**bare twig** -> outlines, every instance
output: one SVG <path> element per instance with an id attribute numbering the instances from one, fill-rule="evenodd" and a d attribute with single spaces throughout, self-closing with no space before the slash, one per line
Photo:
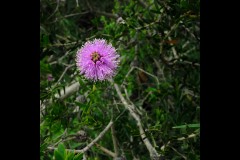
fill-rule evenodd
<path id="1" fill-rule="evenodd" d="M 138 128 L 139 128 L 139 130 L 141 138 L 144 143 L 150 154 L 151 159 L 154 160 L 158 160 L 160 155 L 157 152 L 150 142 L 146 135 L 142 126 L 141 120 L 139 116 L 136 111 L 136 107 L 133 105 L 135 104 L 129 105 L 123 96 L 118 85 L 117 84 L 112 81 L 114 80 L 109 80 L 114 86 L 120 99 L 124 105 L 126 109 L 128 109 L 132 117 L 136 120 Z"/>
<path id="2" fill-rule="evenodd" d="M 87 151 L 95 144 L 96 144 L 96 142 L 100 140 L 110 128 L 112 126 L 113 122 L 112 119 L 109 123 L 101 133 L 89 144 L 85 147 L 83 149 L 79 150 L 65 149 L 68 151 L 70 151 L 76 153 L 83 153 Z M 49 150 L 53 150 L 58 149 L 53 147 L 48 147 Z"/>
<path id="3" fill-rule="evenodd" d="M 89 2 L 90 1 L 86 0 L 84 1 L 86 2 L 88 7 L 90 10 L 91 13 L 93 11 L 92 7 Z"/>
<path id="4" fill-rule="evenodd" d="M 67 66 L 62 74 L 54 86 L 55 86 L 60 82 L 67 70 L 75 65 L 76 64 L 72 64 L 72 65 Z"/>
<path id="5" fill-rule="evenodd" d="M 63 18 L 67 18 L 79 15 L 81 15 L 89 13 L 89 11 L 84 11 L 86 12 L 76 13 L 63 16 Z M 59 18 L 58 20 L 60 20 Z"/>
<path id="6" fill-rule="evenodd" d="M 95 142 L 95 146 L 96 146 L 102 151 L 108 155 L 114 158 L 115 156 L 116 158 L 116 154 L 113 152 L 100 145 L 96 143 Z"/>
<path id="7" fill-rule="evenodd" d="M 139 3 L 145 8 L 147 8 L 147 4 L 142 0 L 139 0 Z"/>
<path id="8" fill-rule="evenodd" d="M 168 38 L 173 31 L 177 28 L 180 23 L 180 20 L 179 22 L 174 24 L 166 34 L 162 40 L 162 42 L 166 40 L 166 38 Z"/>
<path id="9" fill-rule="evenodd" d="M 74 16 L 81 15 L 89 13 L 89 11 L 84 11 L 86 12 L 75 13 L 63 16 L 64 17 L 57 18 L 53 21 L 48 24 L 54 23 L 61 20 L 65 18 L 73 17 Z"/>
<path id="10" fill-rule="evenodd" d="M 75 139 L 75 137 L 69 137 L 71 138 L 61 139 L 52 146 L 53 147 L 58 145 L 59 143 L 69 141 Z"/>
<path id="11" fill-rule="evenodd" d="M 95 13 L 106 16 L 107 17 L 117 19 L 118 17 L 118 15 L 116 14 L 109 13 L 101 11 L 94 11 Z"/>
<path id="12" fill-rule="evenodd" d="M 184 25 L 182 25 L 185 30 L 194 38 L 198 40 L 198 37 L 197 37 L 191 32 L 189 28 L 188 28 Z"/>
<path id="13" fill-rule="evenodd" d="M 187 157 L 179 152 L 178 152 L 174 147 L 168 146 L 172 149 L 179 155 L 186 160 L 187 160 Z"/>
<path id="14" fill-rule="evenodd" d="M 172 45 L 174 44 L 170 44 L 172 47 L 171 46 L 173 54 L 175 59 L 179 58 L 179 55 L 178 57 L 177 52 L 174 46 Z M 170 40 L 171 42 L 172 39 L 169 35 L 168 40 Z"/>
<path id="15" fill-rule="evenodd" d="M 75 82 L 69 86 L 65 88 L 65 92 L 63 89 L 60 91 L 60 95 L 58 94 L 55 95 L 55 97 L 61 100 L 62 100 L 68 97 L 74 93 L 78 90 L 80 85 L 79 82 Z"/>
<path id="16" fill-rule="evenodd" d="M 89 144 L 84 148 L 80 150 L 82 150 L 82 152 L 85 152 L 91 148 L 96 142 L 102 138 L 112 125 L 113 123 L 112 119 L 109 123 L 101 133 Z"/>
<path id="17" fill-rule="evenodd" d="M 143 72 L 152 77 L 156 79 L 157 84 L 159 85 L 159 81 L 157 77 L 154 75 L 138 67 L 133 67 Z"/>
<path id="18" fill-rule="evenodd" d="M 55 94 L 55 97 L 59 99 L 60 100 L 62 100 L 68 97 L 77 91 L 78 91 L 78 90 L 80 86 L 79 82 L 73 82 L 73 83 L 65 88 L 65 91 L 63 88 L 60 92 L 60 96 L 59 94 Z M 52 99 L 48 100 L 44 102 L 41 102 L 40 100 L 40 109 L 43 113 L 44 112 L 46 105 L 51 105 L 52 103 Z"/>
<path id="19" fill-rule="evenodd" d="M 130 74 L 133 70 L 135 68 L 133 67 L 132 66 L 124 78 L 122 83 L 121 86 L 122 88 L 123 86 L 124 84 L 125 86 L 126 80 L 126 79 Z"/>
<path id="20" fill-rule="evenodd" d="M 126 79 L 129 75 L 134 69 L 137 69 L 141 71 L 154 78 L 159 86 L 159 84 L 160 84 L 158 79 L 157 76 L 154 75 L 138 67 L 135 66 L 131 67 L 131 68 L 126 75 L 123 80 L 123 83 L 121 84 L 121 88 L 126 82 L 125 83 Z"/>
<path id="21" fill-rule="evenodd" d="M 53 88 L 55 88 L 59 83 L 65 74 L 67 70 L 75 65 L 76 64 L 71 64 L 73 65 L 67 65 L 67 66 L 58 80 L 52 87 Z"/>
<path id="22" fill-rule="evenodd" d="M 185 138 L 185 137 L 178 138 L 177 140 L 181 141 L 184 140 L 191 138 L 197 137 L 196 136 L 200 133 L 195 134 L 193 133 L 189 135 L 187 135 L 189 136 Z"/>
<path id="23" fill-rule="evenodd" d="M 50 47 L 54 47 L 52 46 L 56 47 L 61 46 L 65 46 L 74 45 L 78 43 L 79 42 L 69 42 L 71 43 L 67 43 L 61 44 L 63 43 L 57 43 L 50 45 L 48 46 Z"/>
<path id="24" fill-rule="evenodd" d="M 165 78 L 163 70 L 160 66 L 159 60 L 158 62 L 155 58 L 153 58 L 154 62 L 156 65 L 160 73 L 159 73 L 162 77 L 165 82 L 166 80 L 166 78 Z"/>
<path id="25" fill-rule="evenodd" d="M 57 5 L 54 11 L 48 18 L 49 19 L 56 13 L 59 7 L 59 4 L 60 0 L 56 0 Z"/>
<path id="26" fill-rule="evenodd" d="M 76 0 L 77 7 L 79 7 L 79 3 L 78 0 Z"/>
<path id="27" fill-rule="evenodd" d="M 114 148 L 114 151 L 116 155 L 116 157 L 119 156 L 119 151 L 117 143 L 117 139 L 115 131 L 114 124 L 111 126 L 112 139 Z"/>

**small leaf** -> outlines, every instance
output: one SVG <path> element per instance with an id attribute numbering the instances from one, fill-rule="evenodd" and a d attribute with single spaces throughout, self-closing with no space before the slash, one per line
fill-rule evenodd
<path id="1" fill-rule="evenodd" d="M 64 146 L 61 142 L 58 146 L 58 149 L 57 149 L 60 154 L 64 157 L 66 156 L 66 151 Z"/>
<path id="2" fill-rule="evenodd" d="M 55 150 L 54 153 L 55 160 L 64 160 L 64 156 L 60 153 L 59 152 L 58 150 Z"/>
<path id="3" fill-rule="evenodd" d="M 83 158 L 83 154 L 81 153 L 77 154 L 73 159 L 74 160 L 81 160 Z"/>
<path id="4" fill-rule="evenodd" d="M 67 154 L 66 159 L 69 160 L 73 160 L 74 156 L 74 153 L 72 152 L 67 152 Z"/>

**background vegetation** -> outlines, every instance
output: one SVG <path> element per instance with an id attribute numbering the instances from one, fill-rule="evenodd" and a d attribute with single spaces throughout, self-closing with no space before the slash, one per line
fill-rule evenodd
<path id="1" fill-rule="evenodd" d="M 40 35 L 41 39 L 40 48 L 40 67 L 41 71 L 40 90 L 40 112 L 41 120 L 40 129 L 41 159 L 54 159 L 58 160 L 87 159 L 91 160 L 112 159 L 137 159 L 141 160 L 156 159 L 174 160 L 187 159 L 191 160 L 200 159 L 200 124 L 200 42 L 200 7 L 200 0 L 113 0 L 40 0 Z M 112 43 L 117 50 L 121 57 L 121 63 L 113 83 L 107 81 L 94 83 L 85 79 L 80 75 L 75 64 L 76 51 L 87 41 L 95 38 L 103 38 Z M 142 136 L 137 122 L 129 111 L 128 106 L 133 106 L 139 116 L 147 139 L 158 154 L 158 158 L 151 156 Z M 85 148 L 100 134 L 101 138 L 89 148 Z M 116 89 L 116 85 L 120 90 L 120 96 Z M 121 95 L 127 104 L 122 103 Z"/>

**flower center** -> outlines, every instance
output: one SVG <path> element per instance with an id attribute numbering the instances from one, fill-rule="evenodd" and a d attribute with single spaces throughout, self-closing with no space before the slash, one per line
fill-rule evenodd
<path id="1" fill-rule="evenodd" d="M 100 58 L 101 57 L 98 52 L 93 52 L 91 55 L 93 61 L 96 63 L 96 60 L 97 62 Z"/>

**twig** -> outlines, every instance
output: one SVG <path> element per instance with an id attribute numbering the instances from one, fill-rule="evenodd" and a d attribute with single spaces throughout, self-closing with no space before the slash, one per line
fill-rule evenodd
<path id="1" fill-rule="evenodd" d="M 140 135 L 142 140 L 144 143 L 150 154 L 151 159 L 154 160 L 158 160 L 160 155 L 157 152 L 150 142 L 146 135 L 142 126 L 140 117 L 139 116 L 136 111 L 134 104 L 130 105 L 127 102 L 120 91 L 119 87 L 115 82 L 114 84 L 113 80 L 109 80 L 114 86 L 120 99 L 124 105 L 126 109 L 128 109 L 132 117 L 136 120 L 138 128 L 139 128 Z"/>
<path id="2" fill-rule="evenodd" d="M 76 13 L 63 16 L 63 18 L 73 17 L 74 16 L 81 15 L 89 13 L 89 11 L 84 11 L 86 12 Z M 58 20 L 60 20 L 59 18 Z"/>
<path id="3" fill-rule="evenodd" d="M 120 113 L 114 121 L 114 122 L 118 120 L 123 114 L 124 113 L 126 113 L 124 112 L 128 109 L 125 108 L 122 112 L 122 113 Z"/>
<path id="4" fill-rule="evenodd" d="M 147 4 L 142 0 L 139 0 L 139 2 L 143 7 L 147 8 Z"/>
<path id="5" fill-rule="evenodd" d="M 179 55 L 178 57 L 177 52 L 174 46 L 172 45 L 174 44 L 170 44 L 172 47 L 171 46 L 173 54 L 175 59 L 179 58 Z M 173 39 L 169 36 L 168 39 L 170 41 Z"/>
<path id="6" fill-rule="evenodd" d="M 102 138 L 112 125 L 113 123 L 112 119 L 109 123 L 101 133 L 89 144 L 85 147 L 83 149 L 79 150 L 65 149 L 68 151 L 70 151 L 76 153 L 83 153 L 87 151 L 98 141 Z M 58 149 L 53 147 L 48 147 L 49 150 L 53 150 Z"/>
<path id="7" fill-rule="evenodd" d="M 57 5 L 54 11 L 47 19 L 50 19 L 57 11 L 59 7 L 59 4 L 60 0 L 55 0 L 57 1 Z"/>
<path id="8" fill-rule="evenodd" d="M 73 17 L 74 16 L 81 15 L 89 13 L 89 11 L 84 11 L 86 12 L 77 13 L 66 15 L 62 17 L 58 18 L 57 18 L 53 21 L 48 24 L 54 23 L 65 18 Z"/>
<path id="9" fill-rule="evenodd" d="M 178 138 L 177 140 L 181 141 L 184 140 L 191 138 L 193 138 L 197 136 L 199 134 L 195 134 L 193 133 L 189 135 L 187 135 L 189 136 L 185 138 L 185 137 Z"/>
<path id="10" fill-rule="evenodd" d="M 119 17 L 117 16 L 119 15 L 110 13 L 99 11 L 94 11 L 95 13 L 103 15 L 108 17 L 111 18 L 117 19 Z"/>
<path id="11" fill-rule="evenodd" d="M 158 85 L 159 85 L 159 81 L 157 77 L 154 75 L 138 67 L 133 67 L 143 72 L 156 79 Z"/>
<path id="12" fill-rule="evenodd" d="M 119 149 L 118 148 L 116 135 L 114 125 L 112 125 L 111 128 L 112 138 L 114 149 L 115 154 L 116 156 L 114 157 L 118 157 L 119 155 Z"/>
<path id="13" fill-rule="evenodd" d="M 84 1 L 88 4 L 87 5 L 90 10 L 91 13 L 93 10 L 88 0 L 86 0 Z"/>
<path id="14" fill-rule="evenodd" d="M 152 92 L 153 91 L 148 92 L 146 96 L 142 99 L 141 104 L 142 107 L 143 104 L 149 96 L 150 94 L 151 96 Z M 143 108 L 141 108 L 141 109 L 142 109 Z"/>
<path id="15" fill-rule="evenodd" d="M 188 28 L 184 25 L 182 25 L 185 30 L 194 38 L 198 40 L 199 40 L 198 37 L 197 37 L 191 32 L 189 28 Z"/>
<path id="16" fill-rule="evenodd" d="M 149 27 L 157 23 L 160 23 L 160 20 L 159 20 L 152 22 L 143 26 L 141 26 L 134 29 L 136 30 L 141 30 L 141 29 Z"/>
<path id="17" fill-rule="evenodd" d="M 79 82 L 73 82 L 73 83 L 65 88 L 65 91 L 63 88 L 60 92 L 60 96 L 59 94 L 55 94 L 55 98 L 59 98 L 57 99 L 62 100 L 68 97 L 78 90 L 80 86 Z M 44 102 L 41 102 L 40 100 L 40 108 L 41 112 L 44 112 L 46 105 L 51 105 L 52 103 L 52 99 L 48 100 Z"/>
<path id="18" fill-rule="evenodd" d="M 72 65 L 67 66 L 62 74 L 54 86 L 55 86 L 60 82 L 67 70 L 75 65 L 76 64 L 72 64 Z"/>
<path id="19" fill-rule="evenodd" d="M 54 47 L 63 46 L 74 45 L 78 43 L 79 42 L 71 42 L 69 43 L 62 44 L 60 43 L 56 43 L 48 46 L 50 47 Z"/>
<path id="20" fill-rule="evenodd" d="M 158 85 L 160 84 L 158 79 L 157 76 L 154 75 L 138 67 L 134 66 L 133 66 L 126 75 L 124 79 L 122 85 L 121 83 L 121 87 L 125 84 L 125 80 L 134 69 L 137 69 L 141 71 L 154 78 L 154 80 L 155 78 Z"/>
<path id="21" fill-rule="evenodd" d="M 65 139 L 61 139 L 52 146 L 53 147 L 58 145 L 59 143 L 69 141 L 75 139 L 77 137 L 72 137 Z"/>
<path id="22" fill-rule="evenodd" d="M 108 155 L 114 158 L 115 156 L 116 158 L 116 154 L 102 146 L 96 143 L 94 144 L 102 151 Z"/>
<path id="23" fill-rule="evenodd" d="M 123 86 L 124 85 L 125 85 L 126 78 L 129 76 L 132 71 L 133 71 L 134 67 L 131 67 L 130 69 L 124 78 L 122 83 L 121 86 L 122 88 Z"/>
<path id="24" fill-rule="evenodd" d="M 79 5 L 78 0 L 76 0 L 77 7 L 79 7 Z"/>
<path id="25" fill-rule="evenodd" d="M 180 23 L 180 20 L 179 22 L 174 24 L 170 29 L 171 30 L 167 32 L 167 33 L 162 40 L 162 44 L 164 40 L 165 42 L 166 38 L 168 38 L 173 31 L 177 28 Z"/>
<path id="26" fill-rule="evenodd" d="M 165 78 L 163 70 L 160 66 L 159 62 L 154 58 L 153 57 L 154 62 L 156 65 L 159 71 L 160 72 L 162 72 L 158 74 L 161 74 L 164 81 L 166 81 L 166 78 Z"/>
<path id="27" fill-rule="evenodd" d="M 54 96 L 60 100 L 62 100 L 68 97 L 74 93 L 78 90 L 80 85 L 79 82 L 75 82 L 69 86 L 65 88 L 65 93 L 63 89 L 60 91 L 60 95 L 57 94 Z"/>
<path id="28" fill-rule="evenodd" d="M 80 86 L 79 82 L 74 82 L 76 81 L 72 82 L 69 86 L 65 87 L 65 89 L 60 90 L 60 94 L 55 94 L 55 98 L 59 98 L 57 99 L 62 100 L 68 97 L 77 91 L 78 91 L 78 90 Z M 51 104 L 52 102 L 52 100 L 50 100 L 46 103 Z M 40 100 L 40 104 L 43 105 L 41 102 Z"/>
<path id="29" fill-rule="evenodd" d="M 174 148 L 174 147 L 168 146 L 172 149 L 179 155 L 186 160 L 187 160 L 187 157 L 182 154 L 179 152 Z"/>

